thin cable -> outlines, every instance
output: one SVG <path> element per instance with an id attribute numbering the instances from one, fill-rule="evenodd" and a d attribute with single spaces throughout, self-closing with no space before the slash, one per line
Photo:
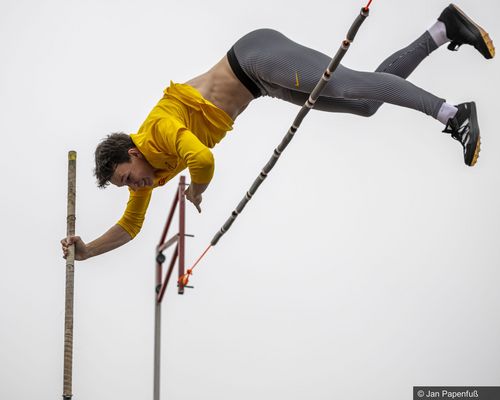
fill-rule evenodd
<path id="1" fill-rule="evenodd" d="M 210 244 L 201 255 L 195 262 L 192 267 L 187 270 L 185 274 L 182 275 L 179 279 L 179 283 L 180 283 L 184 286 L 186 286 L 189 282 L 189 276 L 191 276 L 193 270 L 201 260 L 206 254 L 213 246 Z"/>
<path id="2" fill-rule="evenodd" d="M 365 9 L 363 10 L 368 11 L 370 6 L 372 2 L 372 0 L 369 0 L 368 4 L 363 8 Z"/>

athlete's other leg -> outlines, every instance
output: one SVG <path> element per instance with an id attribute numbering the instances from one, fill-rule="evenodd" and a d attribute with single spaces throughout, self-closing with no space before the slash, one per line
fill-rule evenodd
<path id="1" fill-rule="evenodd" d="M 471 103 L 463 104 L 458 107 L 446 103 L 444 99 L 436 96 L 404 80 L 425 58 L 440 45 L 450 40 L 466 42 L 463 38 L 446 37 L 447 28 L 451 23 L 449 18 L 438 22 L 411 44 L 390 56 L 378 67 L 376 72 L 361 72 L 339 65 L 314 107 L 323 111 L 352 113 L 363 116 L 372 116 L 384 102 L 414 109 L 425 113 L 447 125 L 453 137 L 460 141 L 464 147 L 465 162 L 472 166 L 477 158 L 479 138 L 479 130 L 475 113 L 475 105 Z M 266 29 L 262 29 L 250 33 L 239 40 L 227 54 L 232 67 L 236 74 L 255 96 L 264 95 L 275 97 L 300 105 L 304 104 L 307 97 L 317 83 L 330 60 L 326 55 L 292 41 L 277 31 Z M 450 5 L 443 13 L 440 18 L 446 13 L 450 14 Z M 455 25 L 463 22 L 454 20 Z M 462 128 L 466 121 L 467 129 Z M 456 10 L 452 9 L 453 13 L 458 14 Z"/>
<path id="2" fill-rule="evenodd" d="M 379 68 L 393 72 L 366 72 L 358 71 L 339 65 L 333 74 L 331 79 L 325 87 L 315 106 L 316 109 L 333 112 L 345 112 L 369 117 L 385 102 L 418 110 L 436 118 L 444 99 L 436 96 L 410 83 L 399 75 L 406 76 L 435 48 L 436 44 L 423 46 L 420 41 L 416 41 L 384 62 Z M 279 32 L 269 29 L 261 29 L 250 33 L 239 40 L 230 51 L 240 66 L 259 89 L 261 94 L 279 98 L 301 106 L 319 80 L 330 59 L 327 55 L 294 42 Z M 429 35 L 423 42 L 432 42 Z M 399 53 L 406 56 L 397 58 Z M 399 61 L 391 62 L 390 59 Z"/>

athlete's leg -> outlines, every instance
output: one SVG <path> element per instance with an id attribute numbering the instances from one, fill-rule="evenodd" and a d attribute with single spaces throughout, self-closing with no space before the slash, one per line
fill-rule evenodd
<path id="1" fill-rule="evenodd" d="M 253 32 L 239 40 L 228 54 L 233 68 L 242 81 L 246 80 L 254 96 L 267 95 L 302 105 L 320 77 L 331 57 L 293 42 L 278 32 L 266 29 Z M 385 102 L 415 109 L 432 116 L 445 124 L 456 114 L 457 108 L 437 97 L 409 83 L 379 74 L 375 75 L 365 72 L 355 71 L 340 65 L 315 105 L 316 109 L 334 112 L 346 112 L 366 116 L 372 115 Z M 411 44 L 390 56 L 377 68 L 376 72 L 390 74 L 406 79 L 422 61 L 439 46 L 451 41 L 450 49 L 455 50 L 462 43 L 473 45 L 485 58 L 492 58 L 495 53 L 493 44 L 486 31 L 473 21 L 454 5 L 450 5 L 442 13 L 434 25 Z"/>
<path id="2" fill-rule="evenodd" d="M 379 68 L 391 72 L 361 72 L 339 65 L 315 106 L 316 109 L 333 112 L 346 112 L 364 116 L 372 115 L 381 104 L 386 102 L 421 111 L 436 118 L 444 100 L 412 84 L 396 74 L 406 76 L 436 47 L 429 35 L 421 38 L 385 61 Z M 279 98 L 293 103 L 301 105 L 319 80 L 331 58 L 324 54 L 294 42 L 278 32 L 270 29 L 260 29 L 246 35 L 235 44 L 228 54 L 233 69 L 241 68 L 261 94 Z"/>
<path id="3" fill-rule="evenodd" d="M 445 132 L 451 133 L 453 138 L 461 142 L 464 150 L 464 159 L 467 165 L 475 165 L 479 151 L 480 137 L 475 104 L 473 102 L 461 104 L 455 107 L 444 100 L 412 84 L 405 80 L 424 58 L 441 45 L 451 40 L 449 49 L 456 50 L 457 46 L 464 43 L 472 45 L 486 58 L 492 58 L 495 53 L 493 45 L 487 33 L 453 4 L 446 8 L 432 27 L 415 41 L 405 48 L 393 54 L 380 65 L 375 72 L 359 72 L 339 64 L 315 105 L 316 109 L 333 112 L 343 112 L 366 116 L 372 115 L 385 102 L 418 110 L 437 119 L 446 125 Z M 330 57 L 292 41 L 277 31 L 266 29 L 262 29 L 250 33 L 239 40 L 228 52 L 228 59 L 235 73 L 255 97 L 266 95 L 279 98 L 302 106 L 306 99 L 317 83 L 330 60 Z"/>
<path id="4" fill-rule="evenodd" d="M 406 79 L 429 54 L 438 48 L 438 45 L 430 33 L 427 31 L 409 45 L 391 55 L 379 65 L 375 72 L 381 72 L 393 74 Z"/>

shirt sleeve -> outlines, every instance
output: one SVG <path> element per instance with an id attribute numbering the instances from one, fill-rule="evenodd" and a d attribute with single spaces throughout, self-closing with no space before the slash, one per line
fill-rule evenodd
<path id="1" fill-rule="evenodd" d="M 176 156 L 183 160 L 187 166 L 193 183 L 206 184 L 210 182 L 214 174 L 215 167 L 215 163 L 213 155 L 210 149 L 200 141 L 196 135 L 177 121 L 165 118 L 156 122 L 153 131 L 153 135 L 155 143 L 159 151 L 165 154 L 171 154 L 175 152 Z"/>
<path id="2" fill-rule="evenodd" d="M 191 177 L 191 182 L 199 184 L 208 184 L 213 177 L 215 168 L 215 161 L 212 153 L 209 148 L 202 143 L 193 133 L 186 129 L 184 129 L 178 133 L 176 146 L 177 152 L 180 158 L 183 159 L 187 166 Z"/>
<path id="3" fill-rule="evenodd" d="M 124 213 L 120 220 L 116 223 L 120 226 L 133 238 L 139 233 L 142 227 L 147 209 L 151 198 L 152 188 L 144 188 L 135 191 L 129 190 L 129 199 Z"/>

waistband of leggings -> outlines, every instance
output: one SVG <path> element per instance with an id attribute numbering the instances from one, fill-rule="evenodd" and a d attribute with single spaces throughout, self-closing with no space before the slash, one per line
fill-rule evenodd
<path id="1" fill-rule="evenodd" d="M 248 89 L 255 99 L 263 95 L 258 87 L 245 72 L 239 63 L 236 56 L 234 51 L 234 47 L 232 47 L 227 53 L 228 60 L 232 70 L 241 83 Z"/>

